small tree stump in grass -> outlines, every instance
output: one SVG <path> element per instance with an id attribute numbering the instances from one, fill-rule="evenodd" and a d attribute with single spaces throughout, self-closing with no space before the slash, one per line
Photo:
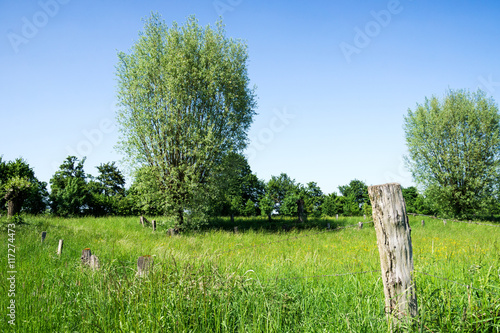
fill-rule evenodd
<path id="1" fill-rule="evenodd" d="M 98 270 L 100 267 L 100 263 L 98 257 L 94 255 L 91 255 L 89 265 L 92 270 Z"/>
<path id="2" fill-rule="evenodd" d="M 363 222 L 358 222 L 358 229 L 362 229 L 363 227 Z"/>
<path id="3" fill-rule="evenodd" d="M 44 230 L 41 234 L 41 243 L 43 243 L 46 237 L 47 232 L 45 231 Z"/>
<path id="4" fill-rule="evenodd" d="M 87 265 L 89 265 L 90 264 L 91 252 L 90 248 L 86 248 L 82 251 L 81 260 L 82 264 Z"/>
<path id="5" fill-rule="evenodd" d="M 170 228 L 169 230 L 168 228 L 168 232 L 170 236 L 173 236 L 178 234 L 178 229 L 174 228 Z"/>
<path id="6" fill-rule="evenodd" d="M 425 226 L 425 221 L 423 220 L 421 220 L 421 225 L 424 226 Z"/>
<path id="7" fill-rule="evenodd" d="M 57 251 L 57 255 L 61 255 L 62 254 L 63 244 L 63 240 L 61 239 L 60 238 L 58 247 Z"/>
<path id="8" fill-rule="evenodd" d="M 391 183 L 382 185 L 367 187 L 373 210 L 373 217 L 380 257 L 382 278 L 384 289 L 386 309 L 392 329 L 401 327 L 401 323 L 411 325 L 412 318 L 418 316 L 417 298 L 413 278 L 413 269 L 414 271 L 411 237 L 411 230 L 406 212 L 406 208 L 400 184 Z"/>
<path id="9" fill-rule="evenodd" d="M 142 277 L 147 275 L 149 272 L 150 266 L 152 266 L 153 261 L 151 255 L 144 255 L 146 256 L 141 256 L 138 258 L 137 265 L 137 271 L 136 276 Z"/>

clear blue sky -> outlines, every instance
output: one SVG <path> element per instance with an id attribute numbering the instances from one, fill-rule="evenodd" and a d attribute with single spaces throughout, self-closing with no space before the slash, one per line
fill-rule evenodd
<path id="1" fill-rule="evenodd" d="M 405 169 L 402 158 L 406 151 L 402 126 L 406 111 L 432 95 L 443 96 L 447 89 L 483 89 L 498 102 L 500 98 L 500 1 L 488 1 L 302 1 L 223 0 L 171 1 L 102 1 L 52 0 L 30 1 L 0 0 L 0 153 L 7 161 L 23 156 L 33 168 L 37 177 L 47 183 L 67 155 L 87 156 L 85 171 L 96 175 L 95 165 L 123 158 L 114 149 L 119 134 L 114 119 L 116 95 L 115 65 L 118 51 L 128 51 L 143 28 L 142 18 L 157 10 L 167 23 L 184 23 L 188 15 L 195 14 L 202 25 L 213 24 L 222 13 L 228 36 L 245 40 L 249 47 L 249 77 L 257 87 L 258 112 L 249 134 L 250 144 L 247 152 L 252 170 L 262 179 L 284 172 L 302 184 L 315 180 L 326 194 L 356 178 L 372 185 L 393 181 L 409 186 L 414 183 Z"/>

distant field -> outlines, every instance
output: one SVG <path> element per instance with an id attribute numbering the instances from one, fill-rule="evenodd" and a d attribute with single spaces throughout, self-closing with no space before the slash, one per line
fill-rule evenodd
<path id="1" fill-rule="evenodd" d="M 8 297 L 10 283 L 0 283 L 1 331 L 32 332 L 387 332 L 388 326 L 384 311 L 384 297 L 375 232 L 372 224 L 366 223 L 361 231 L 353 227 L 327 231 L 326 226 L 329 222 L 332 229 L 363 221 L 362 217 L 310 221 L 303 226 L 295 226 L 291 220 L 275 220 L 273 228 L 266 228 L 266 219 L 235 219 L 239 232 L 234 234 L 228 218 L 218 221 L 220 228 L 170 236 L 166 233 L 167 225 L 160 224 L 156 232 L 141 226 L 138 218 L 83 218 L 65 219 L 41 217 L 25 217 L 26 224 L 15 227 L 15 235 L 11 244 L 15 245 L 15 297 Z M 500 332 L 500 227 L 450 222 L 444 225 L 442 220 L 425 218 L 425 226 L 420 225 L 421 217 L 410 217 L 420 316 L 411 330 L 429 332 Z M 10 276 L 7 258 L 9 239 L 5 218 L 1 239 L 0 279 L 5 282 Z M 136 277 L 137 257 L 151 254 L 155 260 L 152 272 L 145 278 Z M 95 272 L 79 263 L 83 248 L 89 248 L 100 260 L 101 268 Z M 15 299 L 15 330 L 8 323 L 9 299 Z M 63 254 L 59 257 L 56 253 L 59 238 L 64 240 Z M 296 228 L 286 232 L 281 229 L 282 223 Z M 48 231 L 43 245 L 40 239 L 41 231 Z"/>

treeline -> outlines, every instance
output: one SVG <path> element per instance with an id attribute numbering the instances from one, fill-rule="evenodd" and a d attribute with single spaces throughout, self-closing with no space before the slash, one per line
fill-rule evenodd
<path id="1" fill-rule="evenodd" d="M 32 214 L 46 213 L 64 217 L 72 216 L 145 215 L 171 215 L 168 196 L 161 188 L 150 167 L 144 166 L 135 171 L 131 187 L 125 188 L 125 178 L 114 162 L 102 164 L 97 167 L 98 173 L 96 177 L 84 172 L 85 157 L 81 160 L 73 156 L 68 156 L 50 180 L 50 194 L 47 189 L 47 183 L 38 180 L 29 164 L 21 158 L 11 161 L 3 161 L 0 156 L 0 206 L 2 210 L 12 209 L 12 215 L 21 212 Z M 211 190 L 204 192 L 203 197 L 197 198 L 196 211 L 186 208 L 186 213 L 193 218 L 202 219 L 223 216 L 266 216 L 271 220 L 273 216 L 297 216 L 300 200 L 306 216 L 314 218 L 339 215 L 350 216 L 371 215 L 371 207 L 366 184 L 362 181 L 355 179 L 348 184 L 339 187 L 339 193 L 325 194 L 315 181 L 303 184 L 297 182 L 285 173 L 272 177 L 267 182 L 260 179 L 253 173 L 244 156 L 237 154 L 229 154 L 212 173 L 204 185 Z M 413 187 L 403 189 L 408 213 L 431 214 L 436 213 L 426 198 Z"/>

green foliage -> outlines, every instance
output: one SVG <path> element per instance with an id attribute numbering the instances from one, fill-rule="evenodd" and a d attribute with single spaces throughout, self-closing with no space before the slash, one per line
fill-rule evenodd
<path id="1" fill-rule="evenodd" d="M 10 162 L 3 161 L 0 155 L 0 209 L 4 208 L 7 201 L 4 197 L 7 191 L 16 192 L 15 196 L 21 201 L 21 211 L 31 214 L 36 214 L 45 212 L 47 205 L 47 201 L 48 193 L 46 188 L 47 184 L 38 180 L 35 176 L 34 172 L 27 162 L 22 157 Z"/>
<path id="2" fill-rule="evenodd" d="M 279 214 L 283 216 L 293 217 L 297 217 L 298 209 L 297 201 L 300 199 L 300 195 L 298 193 L 292 192 L 288 192 L 282 201 L 281 206 L 280 204 Z"/>
<path id="3" fill-rule="evenodd" d="M 127 196 L 130 200 L 133 206 L 132 211 L 142 215 L 164 215 L 167 210 L 167 196 L 160 188 L 158 179 L 156 177 L 156 173 L 152 171 L 152 167 L 144 165 L 135 171 L 134 180 L 127 194 Z"/>
<path id="4" fill-rule="evenodd" d="M 86 158 L 83 158 L 80 162 L 76 156 L 68 156 L 50 180 L 51 187 L 50 202 L 52 213 L 59 216 L 73 216 L 82 215 L 88 200 L 88 195 L 86 177 L 83 167 Z"/>
<path id="5" fill-rule="evenodd" d="M 425 189 L 426 196 L 432 201 L 443 215 L 459 217 L 467 217 L 484 212 L 491 206 L 496 185 L 499 178 L 500 154 L 500 116 L 497 105 L 480 90 L 474 93 L 462 90 L 449 90 L 442 101 L 435 96 L 418 105 L 414 111 L 410 109 L 405 117 L 404 129 L 409 154 L 406 159 L 415 181 Z"/>
<path id="6" fill-rule="evenodd" d="M 261 213 L 261 215 L 269 217 L 268 218 L 270 222 L 271 220 L 271 215 L 273 212 L 275 208 L 275 202 L 271 196 L 267 191 L 266 194 L 262 196 L 259 202 L 259 206 Z"/>
<path id="7" fill-rule="evenodd" d="M 344 200 L 346 199 L 342 196 L 338 196 L 335 192 L 331 193 L 331 194 L 324 196 L 324 200 L 322 205 L 321 207 L 322 215 L 327 216 L 333 217 L 334 216 L 343 214 Z"/>
<path id="8" fill-rule="evenodd" d="M 304 193 L 300 196 L 305 200 L 305 211 L 307 215 L 317 218 L 322 215 L 322 210 L 321 210 L 324 199 L 325 196 L 316 182 L 309 182 L 306 187 L 303 187 L 301 192 Z"/>
<path id="9" fill-rule="evenodd" d="M 157 185 L 166 196 L 167 213 L 176 214 L 179 224 L 183 224 L 184 212 L 198 209 L 194 202 L 200 203 L 196 196 L 208 196 L 211 188 L 207 184 L 213 170 L 229 152 L 239 152 L 246 146 L 247 133 L 255 113 L 255 92 L 250 89 L 247 71 L 247 47 L 242 43 L 226 37 L 222 23 L 218 22 L 215 29 L 209 27 L 201 28 L 194 17 L 190 17 L 184 26 L 173 25 L 169 28 L 158 14 L 154 14 L 146 20 L 144 30 L 128 54 L 122 52 L 118 54 L 119 61 L 117 66 L 119 111 L 116 115 L 122 135 L 120 145 L 123 152 L 134 162 L 147 165 L 157 181 Z"/>
<path id="10" fill-rule="evenodd" d="M 243 210 L 243 214 L 241 215 L 248 217 L 252 216 L 256 216 L 257 214 L 256 204 L 250 199 L 248 199 Z"/>
<path id="11" fill-rule="evenodd" d="M 272 176 L 268 183 L 266 185 L 266 192 L 269 196 L 273 200 L 275 205 L 274 207 L 279 214 L 284 198 L 289 194 L 298 193 L 300 185 L 295 183 L 295 180 L 291 179 L 286 173 L 282 173 L 278 176 Z"/>

